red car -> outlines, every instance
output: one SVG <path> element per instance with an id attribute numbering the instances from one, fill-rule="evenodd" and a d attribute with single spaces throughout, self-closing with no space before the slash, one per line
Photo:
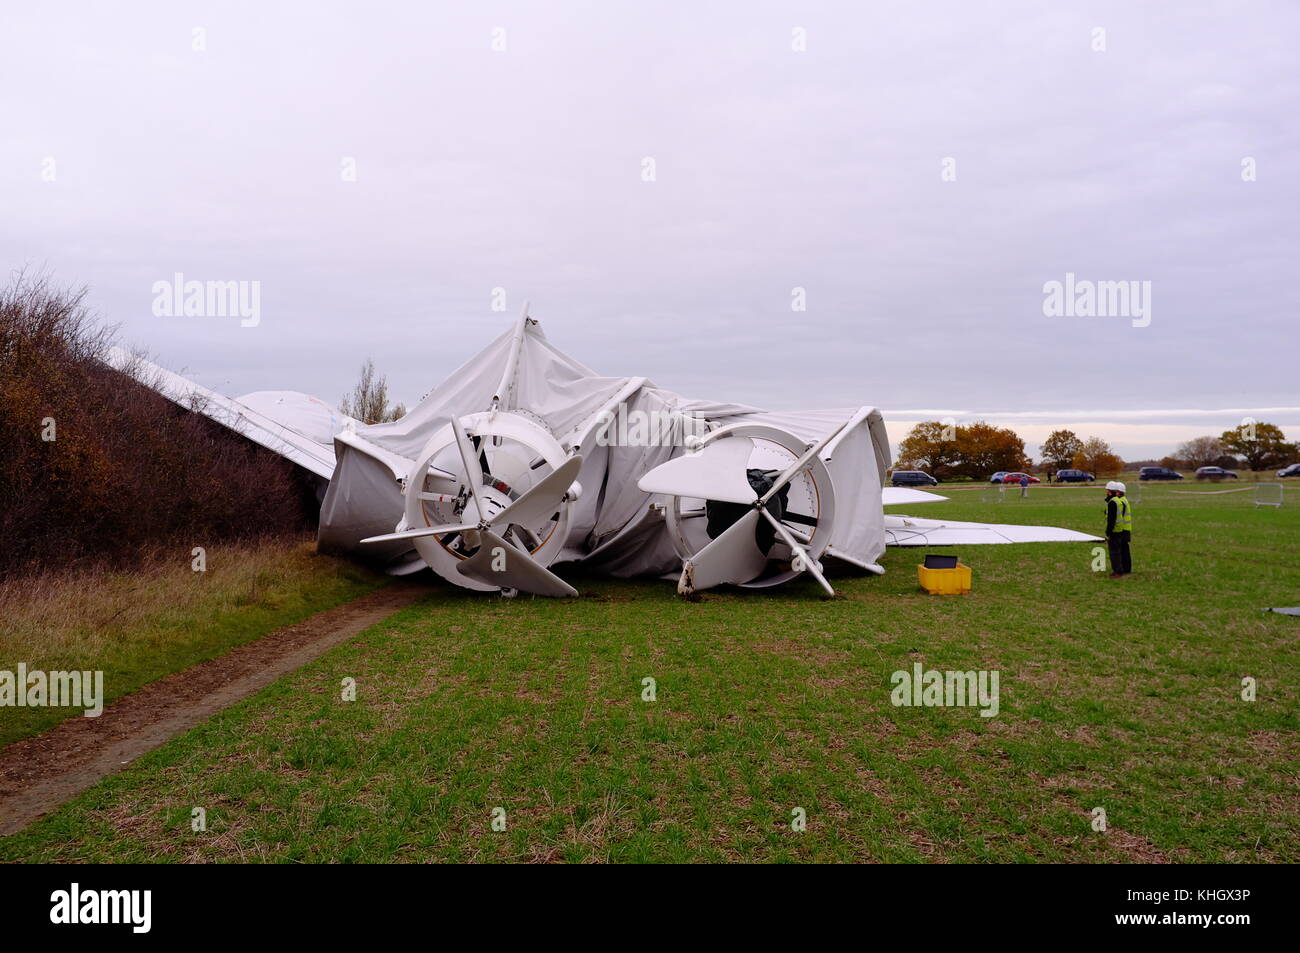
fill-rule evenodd
<path id="1" fill-rule="evenodd" d="M 1021 481 L 1022 477 L 1027 477 L 1029 483 L 1034 484 L 1042 482 L 1037 477 L 1019 472 L 1013 472 L 1002 475 L 1001 482 L 1006 485 L 1019 485 Z"/>

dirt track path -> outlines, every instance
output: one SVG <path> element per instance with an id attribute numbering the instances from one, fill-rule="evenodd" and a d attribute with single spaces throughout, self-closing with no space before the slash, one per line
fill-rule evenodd
<path id="1" fill-rule="evenodd" d="M 219 657 L 153 682 L 107 706 L 98 718 L 73 717 L 35 737 L 24 739 L 0 750 L 0 836 L 12 834 L 131 761 L 311 661 L 429 592 L 427 586 L 398 582 L 281 629 Z"/>

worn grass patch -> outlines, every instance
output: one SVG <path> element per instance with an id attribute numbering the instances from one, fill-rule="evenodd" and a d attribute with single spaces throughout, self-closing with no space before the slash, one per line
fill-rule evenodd
<path id="1" fill-rule="evenodd" d="M 757 593 L 710 592 L 697 604 L 678 600 L 670 583 L 581 580 L 579 588 L 599 597 L 570 602 L 484 598 L 445 588 L 156 752 L 0 846 L 0 859 L 15 861 L 501 861 L 1268 862 L 1300 860 L 1300 745 L 1297 726 L 1300 619 L 1259 612 L 1261 606 L 1300 603 L 1300 566 L 1293 556 L 1300 509 L 1255 509 L 1247 494 L 1194 497 L 1155 488 L 1136 505 L 1135 576 L 1115 582 L 1092 570 L 1088 543 L 961 548 L 976 577 L 969 597 L 929 597 L 915 585 L 920 550 L 890 549 L 884 577 L 840 579 L 841 597 L 826 603 L 806 584 Z M 913 508 L 918 515 L 1097 528 L 1103 521 L 1100 490 L 1042 489 L 1025 500 L 986 505 L 976 491 L 954 491 L 954 501 Z M 907 708 L 890 704 L 890 674 L 917 661 L 937 669 L 991 669 L 1001 672 L 1000 714 L 983 719 L 976 708 Z M 339 699 L 344 677 L 358 681 L 357 702 Z M 207 810 L 208 831 L 191 831 L 191 809 Z M 1258 701 L 1240 699 L 1245 676 L 1258 680 Z M 1092 830 L 1093 808 L 1105 808 L 1109 831 Z M 646 677 L 657 680 L 657 701 L 641 700 Z M 807 811 L 806 831 L 790 827 L 794 808 Z M 495 807 L 505 808 L 506 830 L 490 827 Z"/>
<path id="2" fill-rule="evenodd" d="M 50 573 L 18 578 L 0 585 L 0 669 L 14 671 L 21 661 L 31 670 L 103 670 L 106 703 L 157 679 L 210 658 L 377 587 L 384 578 L 347 561 L 315 554 L 314 542 L 301 539 L 279 539 L 211 547 L 206 554 L 206 571 L 194 572 L 188 551 L 157 557 L 133 572 Z M 69 717 L 82 716 L 79 709 L 0 707 L 0 746 L 33 735 Z"/>

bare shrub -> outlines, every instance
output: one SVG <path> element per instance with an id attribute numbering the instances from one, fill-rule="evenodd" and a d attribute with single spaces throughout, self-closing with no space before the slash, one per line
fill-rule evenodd
<path id="1" fill-rule="evenodd" d="M 84 306 L 85 292 L 54 288 L 46 278 L 20 274 L 0 292 L 0 573 L 98 562 L 126 564 L 160 543 L 202 547 L 218 541 L 300 531 L 310 525 L 310 509 L 292 465 L 207 419 L 187 411 L 103 362 L 115 330 L 97 323 Z M 48 419 L 53 421 L 53 440 L 46 439 Z"/>

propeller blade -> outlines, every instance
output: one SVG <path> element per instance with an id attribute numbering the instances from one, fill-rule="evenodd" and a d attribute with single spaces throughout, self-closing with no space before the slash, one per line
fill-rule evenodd
<path id="1" fill-rule="evenodd" d="M 812 459 L 842 431 L 849 421 L 845 421 L 812 446 L 794 463 L 782 473 L 762 497 L 762 502 L 765 504 L 787 483 L 805 467 L 808 462 Z"/>
<path id="2" fill-rule="evenodd" d="M 485 441 L 479 437 L 471 437 L 472 444 L 477 453 L 481 469 L 485 475 L 490 475 L 491 471 L 484 446 Z"/>
<path id="3" fill-rule="evenodd" d="M 795 561 L 801 571 L 810 573 L 817 581 L 829 596 L 835 596 L 834 590 L 826 579 L 813 559 L 783 524 L 764 508 L 760 511 L 774 527 L 779 535 L 793 551 L 795 556 Z"/>
<path id="4" fill-rule="evenodd" d="M 479 514 L 485 512 L 478 488 L 484 484 L 484 473 L 477 455 L 459 419 L 453 416 L 451 422 L 462 463 Z"/>
<path id="5" fill-rule="evenodd" d="M 757 495 L 747 480 L 746 469 L 754 445 L 751 439 L 744 437 L 724 437 L 704 446 L 700 450 L 674 458 L 653 469 L 639 480 L 638 487 L 645 492 L 752 505 Z"/>
<path id="6" fill-rule="evenodd" d="M 542 596 L 557 597 L 576 597 L 579 592 L 526 554 L 489 529 L 480 533 L 481 545 L 475 555 L 457 564 L 457 571 L 462 575 L 491 586 L 514 589 Z"/>
<path id="7" fill-rule="evenodd" d="M 720 584 L 748 582 L 758 576 L 767 565 L 767 556 L 756 546 L 755 531 L 759 517 L 757 511 L 751 510 L 689 560 L 683 569 L 683 581 L 692 576 L 692 589 L 706 589 Z"/>
<path id="8" fill-rule="evenodd" d="M 582 460 L 581 454 L 569 458 L 559 467 L 507 506 L 490 521 L 490 525 L 504 528 L 513 523 L 530 529 L 555 514 L 565 494 L 575 480 L 581 468 Z"/>
<path id="9" fill-rule="evenodd" d="M 463 525 L 452 525 L 425 527 L 371 537 L 362 539 L 361 543 L 370 543 L 385 542 L 414 539 L 432 535 L 441 535 L 456 532 L 463 532 L 477 528 L 477 524 L 465 524 Z"/>

